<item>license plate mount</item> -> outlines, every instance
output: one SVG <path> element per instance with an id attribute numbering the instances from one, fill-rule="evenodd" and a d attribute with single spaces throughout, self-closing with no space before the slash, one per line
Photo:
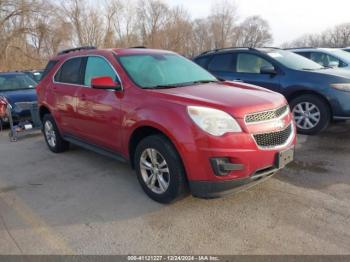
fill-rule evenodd
<path id="1" fill-rule="evenodd" d="M 277 167 L 278 169 L 282 169 L 283 168 L 294 160 L 294 157 L 295 151 L 294 147 L 277 153 Z"/>

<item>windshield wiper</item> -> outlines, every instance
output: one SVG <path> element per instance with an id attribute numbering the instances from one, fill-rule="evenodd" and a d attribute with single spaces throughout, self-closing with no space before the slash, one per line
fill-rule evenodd
<path id="1" fill-rule="evenodd" d="M 182 86 L 180 85 L 155 85 L 157 86 L 145 87 L 143 88 L 145 89 L 163 89 L 176 88 Z"/>
<path id="2" fill-rule="evenodd" d="M 191 83 L 198 84 L 202 84 L 203 82 L 203 84 L 207 83 L 211 83 L 220 82 L 217 80 L 198 80 L 200 81 L 195 81 Z"/>
<path id="3" fill-rule="evenodd" d="M 217 80 L 200 80 L 196 81 L 188 82 L 175 84 L 163 85 L 158 85 L 149 87 L 145 87 L 145 89 L 162 89 L 173 88 L 189 86 L 197 84 L 203 84 L 207 83 L 218 82 Z"/>
<path id="4" fill-rule="evenodd" d="M 328 69 L 325 67 L 321 67 L 319 68 L 312 68 L 314 69 L 310 68 L 302 68 L 302 70 L 308 71 L 312 71 L 319 70 Z"/>

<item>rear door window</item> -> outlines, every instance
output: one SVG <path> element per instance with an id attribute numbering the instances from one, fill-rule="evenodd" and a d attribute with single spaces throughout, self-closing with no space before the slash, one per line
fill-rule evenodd
<path id="1" fill-rule="evenodd" d="M 70 59 L 63 63 L 63 64 L 60 69 L 56 74 L 55 77 L 55 81 L 57 82 L 71 84 L 77 84 L 82 85 L 82 72 L 83 58 L 77 57 L 79 58 L 74 58 Z"/>
<path id="2" fill-rule="evenodd" d="M 299 52 L 295 53 L 298 54 L 310 59 L 310 54 L 311 56 L 310 52 Z"/>
<path id="3" fill-rule="evenodd" d="M 217 54 L 219 55 L 214 55 L 208 66 L 208 70 L 211 71 L 220 71 L 233 72 L 233 54 Z"/>

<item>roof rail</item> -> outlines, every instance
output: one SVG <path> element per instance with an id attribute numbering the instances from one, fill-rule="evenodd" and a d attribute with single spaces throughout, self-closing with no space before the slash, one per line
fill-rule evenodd
<path id="1" fill-rule="evenodd" d="M 305 49 L 314 49 L 318 47 L 314 47 L 308 46 L 310 47 L 302 47 L 288 48 L 284 48 L 284 50 L 290 50 Z"/>
<path id="2" fill-rule="evenodd" d="M 205 54 L 214 53 L 225 50 L 238 49 L 246 49 L 259 51 L 255 48 L 249 47 L 227 47 L 225 48 L 221 48 L 210 50 L 204 52 L 199 55 L 200 56 Z"/>
<path id="3" fill-rule="evenodd" d="M 145 49 L 148 47 L 144 46 L 135 46 L 133 47 L 128 47 L 132 49 L 132 48 L 139 49 Z"/>
<path id="4" fill-rule="evenodd" d="M 94 46 L 81 46 L 83 47 L 79 47 L 67 49 L 61 51 L 57 54 L 60 55 L 67 54 L 71 52 L 85 50 L 89 50 L 98 49 Z"/>
<path id="5" fill-rule="evenodd" d="M 265 46 L 261 48 L 272 49 L 281 50 L 281 48 L 277 47 L 273 47 Z"/>

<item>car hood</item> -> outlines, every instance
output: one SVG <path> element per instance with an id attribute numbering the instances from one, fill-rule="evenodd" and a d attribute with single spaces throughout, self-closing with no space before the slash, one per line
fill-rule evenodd
<path id="1" fill-rule="evenodd" d="M 22 89 L 24 90 L 5 91 L 0 91 L 0 96 L 2 96 L 6 97 L 9 103 L 14 107 L 15 103 L 20 102 L 32 102 L 37 100 L 37 97 L 35 89 Z"/>
<path id="2" fill-rule="evenodd" d="M 326 75 L 330 75 L 334 76 L 348 79 L 350 83 L 350 70 L 337 68 L 326 68 L 328 69 L 324 69 L 312 71 L 309 72 L 311 72 Z"/>
<path id="3" fill-rule="evenodd" d="M 264 88 L 243 83 L 225 81 L 227 82 L 212 83 L 175 88 L 158 90 L 153 90 L 151 91 L 161 95 L 172 101 L 176 100 L 181 103 L 188 105 L 204 106 L 216 108 L 227 112 L 237 118 L 243 118 L 246 114 L 274 109 L 282 106 L 287 103 L 285 99 L 282 95 Z"/>

